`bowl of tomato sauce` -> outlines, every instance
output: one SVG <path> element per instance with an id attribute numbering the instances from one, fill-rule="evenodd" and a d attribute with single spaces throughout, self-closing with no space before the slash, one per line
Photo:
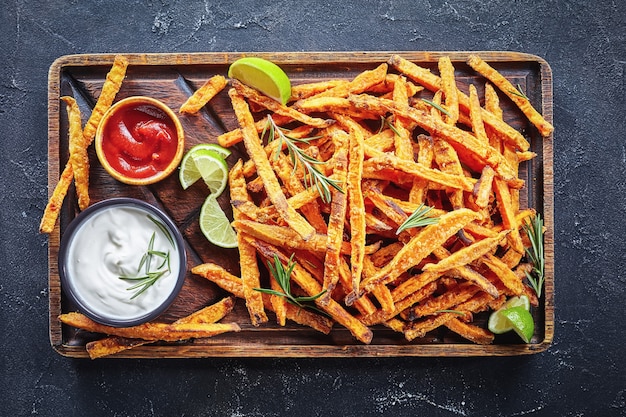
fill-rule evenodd
<path id="1" fill-rule="evenodd" d="M 133 185 L 145 185 L 157 182 L 167 177 L 178 167 L 184 153 L 184 131 L 177 116 L 169 107 L 159 100 L 145 96 L 132 96 L 115 103 L 105 114 L 96 131 L 95 146 L 98 159 L 107 172 L 120 182 Z"/>

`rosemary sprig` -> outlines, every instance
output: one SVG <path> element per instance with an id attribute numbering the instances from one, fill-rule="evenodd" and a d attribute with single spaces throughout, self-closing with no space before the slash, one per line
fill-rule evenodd
<path id="1" fill-rule="evenodd" d="M 386 126 L 387 126 L 393 131 L 395 135 L 400 136 L 400 134 L 397 129 L 388 119 L 383 116 L 381 116 L 381 125 L 377 133 L 381 133 L 385 127 Z"/>
<path id="2" fill-rule="evenodd" d="M 449 111 L 447 110 L 442 106 L 430 100 L 426 99 L 422 99 L 425 103 L 435 108 L 441 112 L 445 114 L 449 117 L 451 117 L 451 115 Z"/>
<path id="3" fill-rule="evenodd" d="M 302 308 L 307 308 L 319 311 L 316 307 L 305 303 L 314 301 L 323 295 L 327 291 L 325 290 L 314 296 L 294 296 L 291 292 L 291 287 L 290 282 L 291 276 L 296 264 L 294 260 L 293 261 L 294 254 L 291 254 L 286 269 L 276 254 L 274 254 L 274 260 L 273 264 L 268 261 L 267 264 L 271 274 L 276 280 L 283 292 L 270 289 L 258 288 L 254 288 L 254 290 L 267 294 L 279 296 L 285 298 L 287 302 Z"/>
<path id="4" fill-rule="evenodd" d="M 509 90 L 510 93 L 517 96 L 527 100 L 529 100 L 529 99 L 523 91 L 520 85 L 521 84 L 517 84 L 517 90 Z"/>
<path id="5" fill-rule="evenodd" d="M 317 189 L 323 202 L 327 203 L 331 201 L 331 196 L 330 187 L 334 188 L 340 192 L 344 192 L 340 186 L 339 181 L 326 177 L 316 166 L 324 163 L 305 153 L 296 143 L 303 143 L 308 144 L 313 138 L 295 138 L 286 134 L 283 129 L 276 125 L 272 118 L 268 115 L 268 121 L 262 133 L 261 137 L 263 138 L 267 135 L 269 141 L 273 140 L 277 137 L 280 142 L 277 151 L 276 158 L 282 148 L 283 142 L 288 150 L 291 161 L 295 171 L 300 163 L 304 168 L 304 183 L 305 187 L 315 186 Z"/>
<path id="6" fill-rule="evenodd" d="M 170 251 L 165 252 L 154 250 L 154 243 L 157 232 L 153 232 L 148 244 L 148 248 L 140 260 L 137 270 L 137 276 L 119 276 L 119 279 L 135 283 L 126 289 L 129 291 L 138 290 L 132 295 L 131 300 L 135 298 L 144 292 L 166 273 L 170 271 Z M 151 270 L 154 257 L 160 258 L 162 260 L 155 270 Z M 143 269 L 143 274 L 139 275 Z M 169 231 L 166 235 L 168 237 Z"/>
<path id="7" fill-rule="evenodd" d="M 522 226 L 529 239 L 531 244 L 530 248 L 526 248 L 526 253 L 533 266 L 531 273 L 526 272 L 526 276 L 531 286 L 536 293 L 538 298 L 540 298 L 542 293 L 542 289 L 545 279 L 544 273 L 545 263 L 543 240 L 543 221 L 540 214 L 536 214 L 530 221 L 525 222 Z"/>
<path id="8" fill-rule="evenodd" d="M 172 246 L 173 247 L 175 246 L 173 238 L 166 226 L 161 222 L 152 216 L 151 215 L 147 215 L 148 219 L 149 219 L 159 228 L 166 237 Z"/>
<path id="9" fill-rule="evenodd" d="M 433 208 L 422 204 L 397 228 L 396 235 L 409 228 L 413 228 L 435 224 L 439 221 L 438 217 L 427 216 L 432 209 Z"/>

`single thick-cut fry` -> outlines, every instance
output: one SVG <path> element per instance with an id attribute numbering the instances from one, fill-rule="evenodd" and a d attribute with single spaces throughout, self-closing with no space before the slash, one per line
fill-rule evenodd
<path id="1" fill-rule="evenodd" d="M 346 194 L 333 188 L 329 219 L 327 232 L 328 236 L 325 256 L 323 280 L 323 288 L 327 291 L 320 299 L 320 303 L 327 305 L 331 297 L 333 291 L 339 279 L 340 258 L 343 241 L 344 223 L 345 225 L 348 202 Z M 340 148 L 335 153 L 334 177 L 342 190 L 346 189 L 348 163 L 347 138 L 343 138 L 342 134 L 336 134 L 336 141 Z"/>
<path id="2" fill-rule="evenodd" d="M 476 88 L 472 83 L 469 87 L 469 106 L 470 118 L 473 132 L 477 139 L 484 143 L 488 143 L 489 142 L 482 117 L 482 110 Z"/>
<path id="3" fill-rule="evenodd" d="M 111 69 L 108 73 L 101 92 L 88 120 L 83 129 L 83 133 L 85 137 L 85 143 L 89 144 L 93 141 L 98 126 L 104 114 L 112 105 L 125 77 L 127 68 L 129 64 L 127 58 L 121 55 L 116 55 Z"/>
<path id="4" fill-rule="evenodd" d="M 445 56 L 439 59 L 438 64 L 441 80 L 441 85 L 444 97 L 444 103 L 449 114 L 445 116 L 444 120 L 449 124 L 453 125 L 457 122 L 459 117 L 458 96 L 458 90 L 456 84 L 454 73 L 454 68 L 449 57 Z"/>
<path id="5" fill-rule="evenodd" d="M 82 127 L 81 113 L 76 101 L 73 97 L 65 96 L 60 98 L 66 103 L 69 125 L 69 149 L 70 155 L 69 162 L 72 166 L 79 208 L 84 211 L 89 205 L 89 159 L 87 151 L 88 144 L 85 142 Z"/>
<path id="6" fill-rule="evenodd" d="M 264 310 L 263 300 L 260 293 L 253 288 L 260 288 L 259 272 L 256 257 L 256 252 L 247 242 L 242 233 L 237 233 L 237 241 L 239 250 L 243 291 L 248 311 L 253 325 L 258 326 L 268 320 Z M 231 198 L 250 203 L 250 199 L 246 191 L 242 168 L 243 167 L 240 159 L 235 166 L 231 169 L 229 176 L 229 184 L 231 192 Z M 243 216 L 236 206 L 233 206 L 233 214 L 235 221 L 240 220 L 244 220 Z"/>
<path id="7" fill-rule="evenodd" d="M 494 68 L 476 55 L 471 55 L 468 59 L 467 63 L 476 71 L 488 79 L 512 100 L 526 116 L 532 124 L 536 126 L 542 136 L 546 137 L 550 135 L 554 128 L 531 104 L 528 98 L 508 81 L 507 79 Z"/>
<path id="8" fill-rule="evenodd" d="M 198 323 L 176 324 L 154 323 L 152 322 L 130 327 L 113 327 L 97 323 L 82 314 L 73 312 L 59 315 L 59 320 L 64 324 L 92 332 L 124 337 L 154 341 L 177 341 L 195 338 L 201 338 L 212 337 L 227 332 L 236 332 L 240 331 L 240 327 L 235 323 L 222 324 L 210 323 Z"/>
<path id="9" fill-rule="evenodd" d="M 487 207 L 492 191 L 493 179 L 495 175 L 495 171 L 488 165 L 486 165 L 481 172 L 481 176 L 474 188 L 473 193 L 475 199 L 475 203 L 478 207 L 483 208 Z"/>
<path id="10" fill-rule="evenodd" d="M 268 196 L 276 208 L 281 217 L 302 236 L 303 240 L 309 240 L 316 231 L 294 208 L 289 205 L 285 196 L 272 169 L 255 127 L 253 118 L 250 113 L 249 108 L 242 96 L 232 88 L 229 92 L 234 109 L 243 132 L 244 143 L 247 151 L 250 157 L 254 162 L 257 168 L 257 173 L 261 177 Z"/>
<path id="11" fill-rule="evenodd" d="M 463 322 L 457 318 L 452 318 L 444 324 L 447 328 L 458 334 L 466 339 L 478 344 L 486 345 L 492 343 L 495 337 L 492 333 L 487 330 L 472 324 Z"/>
<path id="12" fill-rule="evenodd" d="M 186 100 L 180 107 L 179 112 L 183 114 L 195 114 L 211 100 L 215 96 L 227 86 L 227 79 L 222 75 L 218 74 L 211 77 Z"/>
<path id="13" fill-rule="evenodd" d="M 502 219 L 503 226 L 511 231 L 508 237 L 508 241 L 513 249 L 519 252 L 524 252 L 523 245 L 519 231 L 519 225 L 516 219 L 516 214 L 512 204 L 511 196 L 509 188 L 505 182 L 499 178 L 495 178 L 493 182 L 496 198 L 498 202 L 498 206 Z"/>
<path id="14" fill-rule="evenodd" d="M 65 197 L 73 178 L 73 170 L 71 164 L 68 163 L 65 167 L 57 184 L 45 208 L 40 225 L 40 232 L 49 234 L 53 231 Z"/>

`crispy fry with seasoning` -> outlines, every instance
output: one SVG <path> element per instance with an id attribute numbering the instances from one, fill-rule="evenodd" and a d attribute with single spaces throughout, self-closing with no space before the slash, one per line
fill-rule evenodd
<path id="1" fill-rule="evenodd" d="M 195 114 L 211 100 L 215 96 L 227 86 L 227 79 L 222 75 L 218 74 L 211 77 L 186 100 L 181 106 L 178 113 L 185 114 Z"/>
<path id="2" fill-rule="evenodd" d="M 87 152 L 88 144 L 85 142 L 82 128 L 81 113 L 76 101 L 73 97 L 65 96 L 60 98 L 66 103 L 69 125 L 69 150 L 70 154 L 69 163 L 72 167 L 79 207 L 82 211 L 89 206 L 89 158 Z"/>

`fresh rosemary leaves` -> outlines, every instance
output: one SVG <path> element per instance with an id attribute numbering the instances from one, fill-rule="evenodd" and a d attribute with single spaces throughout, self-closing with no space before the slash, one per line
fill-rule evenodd
<path id="1" fill-rule="evenodd" d="M 291 292 L 291 287 L 290 283 L 291 275 L 296 264 L 293 258 L 293 253 L 290 257 L 286 268 L 282 263 L 277 255 L 275 253 L 273 265 L 269 260 L 267 264 L 271 274 L 276 280 L 283 292 L 270 289 L 258 288 L 254 288 L 254 290 L 267 294 L 279 296 L 284 298 L 290 303 L 299 307 L 317 310 L 314 306 L 305 303 L 314 301 L 323 295 L 327 291 L 325 290 L 314 296 L 294 296 Z"/>
<path id="2" fill-rule="evenodd" d="M 531 273 L 526 272 L 526 276 L 531 286 L 539 298 L 541 297 L 543 284 L 545 280 L 544 271 L 545 264 L 543 238 L 543 221 L 540 215 L 536 214 L 530 221 L 524 223 L 523 228 L 529 239 L 531 244 L 530 248 L 526 248 L 526 253 L 533 266 Z"/>
<path id="3" fill-rule="evenodd" d="M 165 252 L 154 250 L 154 244 L 157 232 L 153 232 L 149 241 L 147 250 L 142 257 L 137 268 L 137 276 L 119 276 L 120 279 L 134 283 L 126 290 L 131 291 L 135 290 L 135 293 L 132 295 L 131 300 L 137 297 L 154 284 L 160 278 L 171 271 L 170 264 L 170 251 Z M 148 215 L 147 217 L 164 233 L 170 243 L 174 246 L 173 238 L 167 229 L 163 224 L 153 217 Z M 152 267 L 156 261 L 156 268 Z"/>
<path id="4" fill-rule="evenodd" d="M 409 228 L 421 227 L 438 223 L 439 217 L 432 217 L 428 215 L 432 208 L 421 204 L 399 227 L 396 232 L 396 235 Z"/>
<path id="5" fill-rule="evenodd" d="M 426 99 L 422 99 L 422 101 L 431 106 L 435 108 L 449 117 L 451 116 L 451 115 L 448 110 L 447 110 L 442 106 L 430 100 Z"/>
<path id="6" fill-rule="evenodd" d="M 520 85 L 521 84 L 517 84 L 517 90 L 509 90 L 511 94 L 518 96 L 524 99 L 529 100 L 529 99 L 523 91 Z"/>
<path id="7" fill-rule="evenodd" d="M 272 118 L 268 114 L 267 123 L 262 133 L 261 138 L 268 137 L 268 142 L 277 139 L 280 141 L 276 156 L 277 157 L 284 143 L 286 145 L 291 161 L 295 171 L 300 163 L 304 169 L 304 183 L 305 187 L 315 186 L 317 189 L 323 201 L 327 203 L 331 201 L 331 195 L 330 186 L 343 193 L 338 181 L 332 179 L 325 176 L 316 166 L 324 163 L 305 153 L 301 148 L 296 145 L 298 142 L 307 144 L 312 140 L 317 138 L 295 138 L 286 134 L 285 130 L 276 125 Z"/>

